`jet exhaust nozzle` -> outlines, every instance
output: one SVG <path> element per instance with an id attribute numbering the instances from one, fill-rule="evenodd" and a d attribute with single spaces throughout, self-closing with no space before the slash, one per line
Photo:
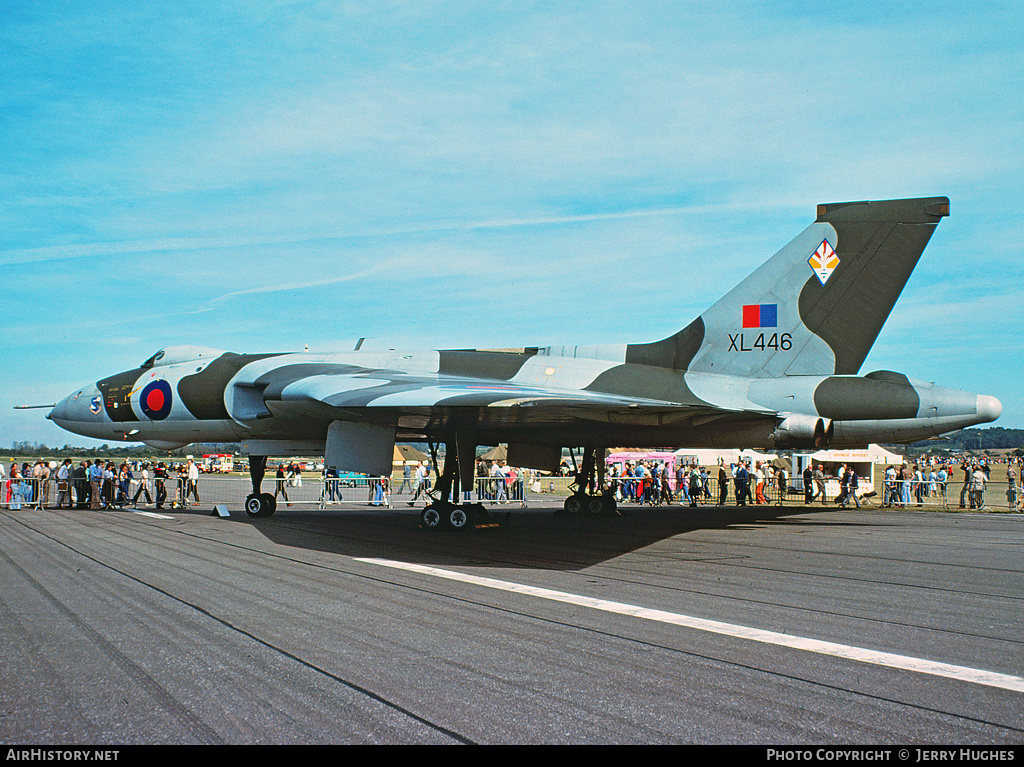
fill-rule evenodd
<path id="1" fill-rule="evenodd" d="M 812 447 L 818 449 L 825 449 L 831 444 L 833 435 L 833 420 L 819 417 L 800 414 L 786 416 L 769 437 L 775 448 L 789 448 Z"/>

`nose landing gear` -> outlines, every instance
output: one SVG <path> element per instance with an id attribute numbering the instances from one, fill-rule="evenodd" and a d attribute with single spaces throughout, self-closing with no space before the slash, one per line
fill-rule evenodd
<path id="1" fill-rule="evenodd" d="M 276 510 L 276 499 L 273 495 L 266 493 L 254 494 L 247 496 L 245 503 L 245 509 L 247 514 L 252 517 L 263 517 L 272 516 Z"/>
<path id="2" fill-rule="evenodd" d="M 260 487 L 265 473 L 267 456 L 249 455 L 249 470 L 253 491 L 246 499 L 245 504 L 246 513 L 251 517 L 267 517 L 273 515 L 276 510 L 276 499 L 273 495 L 260 492 Z"/>

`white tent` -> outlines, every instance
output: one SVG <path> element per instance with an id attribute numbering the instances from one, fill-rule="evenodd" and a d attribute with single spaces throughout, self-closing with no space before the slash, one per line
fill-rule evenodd
<path id="1" fill-rule="evenodd" d="M 888 451 L 876 444 L 870 444 L 867 449 L 820 450 L 814 453 L 793 453 L 793 480 L 796 487 L 803 488 L 802 472 L 807 465 L 822 465 L 826 475 L 826 485 L 829 495 L 834 496 L 839 492 L 838 480 L 832 478 L 837 476 L 839 468 L 844 464 L 853 467 L 859 477 L 867 481 L 859 483 L 859 495 L 874 489 L 875 475 L 874 467 L 878 465 L 901 464 L 904 460 L 903 456 Z"/>
<path id="2" fill-rule="evenodd" d="M 751 450 L 683 448 L 675 451 L 677 462 L 687 465 L 697 464 L 698 466 L 711 467 L 722 464 L 726 465 L 735 464 L 741 461 L 748 462 L 752 465 L 758 462 L 770 462 L 777 457 L 773 454 Z"/>
<path id="3" fill-rule="evenodd" d="M 811 460 L 838 463 L 869 463 L 877 465 L 902 464 L 904 460 L 903 456 L 888 451 L 876 444 L 870 444 L 867 449 L 859 450 L 855 449 L 841 450 L 822 450 L 810 455 Z"/>

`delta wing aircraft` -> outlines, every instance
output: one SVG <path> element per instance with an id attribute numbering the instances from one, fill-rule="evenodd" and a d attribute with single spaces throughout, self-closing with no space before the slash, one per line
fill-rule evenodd
<path id="1" fill-rule="evenodd" d="M 373 475 L 390 474 L 395 440 L 446 443 L 446 456 L 433 501 L 422 514 L 425 525 L 461 527 L 473 519 L 474 507 L 449 501 L 472 484 L 475 446 L 507 443 L 510 465 L 549 470 L 558 468 L 562 447 L 583 448 L 576 493 L 566 500 L 566 510 L 613 511 L 614 499 L 588 491 L 603 486 L 603 448 L 624 444 L 639 447 L 825 448 L 915 441 L 999 418 L 1002 406 L 996 398 L 939 387 L 889 370 L 856 375 L 939 221 L 950 212 L 947 197 L 818 205 L 816 221 L 684 329 L 652 343 L 480 350 L 241 354 L 190 346 L 166 347 L 135 368 L 82 387 L 54 406 L 47 417 L 72 432 L 100 439 L 129 439 L 168 449 L 194 442 L 239 442 L 249 458 L 252 492 L 245 501 L 249 515 L 264 516 L 275 512 L 274 496 L 260 492 L 268 455 L 324 454 L 326 466 Z"/>

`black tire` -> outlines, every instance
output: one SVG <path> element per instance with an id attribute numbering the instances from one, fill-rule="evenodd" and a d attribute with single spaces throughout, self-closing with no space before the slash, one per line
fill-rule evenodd
<path id="1" fill-rule="evenodd" d="M 583 506 L 581 496 L 575 494 L 567 497 L 563 505 L 564 511 L 572 515 L 576 515 L 582 510 Z"/>
<path id="2" fill-rule="evenodd" d="M 246 513 L 251 517 L 268 517 L 272 515 L 276 509 L 275 499 L 271 496 L 267 494 L 251 494 L 246 498 L 245 505 Z"/>
<path id="3" fill-rule="evenodd" d="M 461 506 L 453 506 L 447 511 L 446 520 L 448 526 L 454 530 L 462 530 L 468 527 L 471 522 L 470 515 L 466 509 Z"/>
<path id="4" fill-rule="evenodd" d="M 439 529 L 444 521 L 441 511 L 432 504 L 424 508 L 421 514 L 421 524 L 425 529 L 432 530 Z"/>

